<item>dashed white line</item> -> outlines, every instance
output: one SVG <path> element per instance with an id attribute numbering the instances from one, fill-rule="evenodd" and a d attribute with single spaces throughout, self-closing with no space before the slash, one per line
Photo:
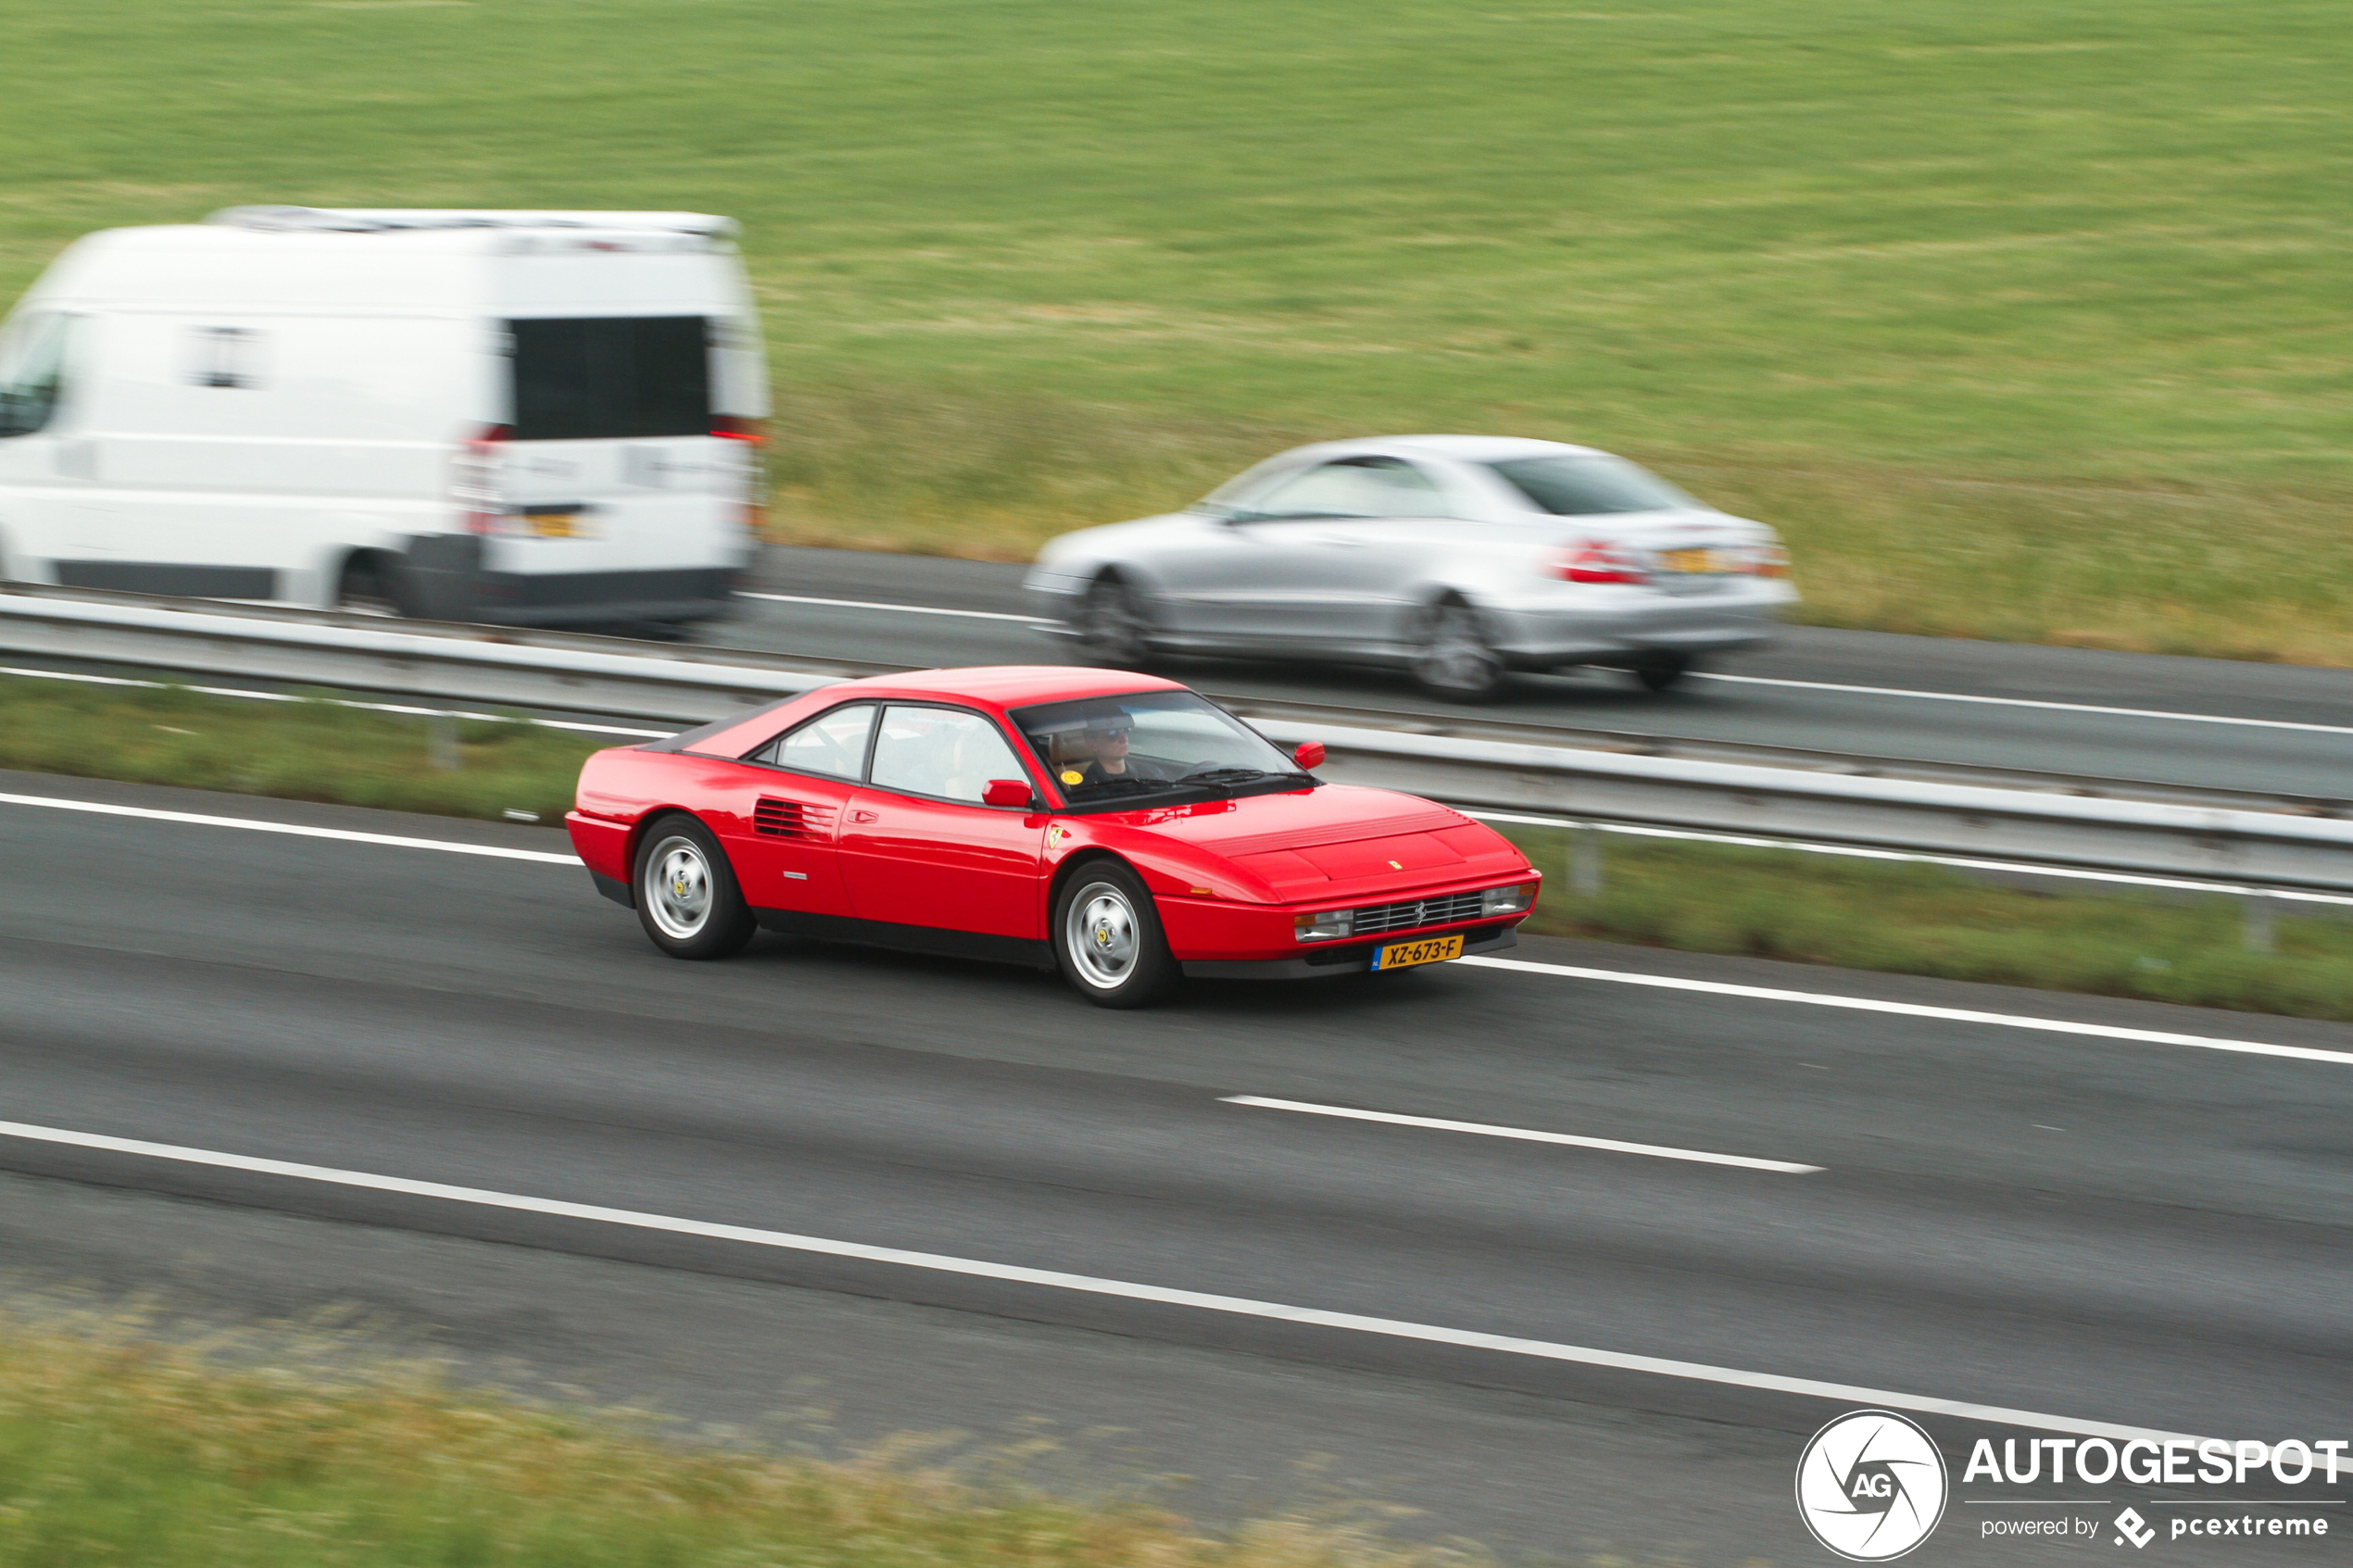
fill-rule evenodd
<path id="1" fill-rule="evenodd" d="M 735 597 L 837 608 L 848 608 L 1036 624 L 1041 619 L 1036 615 L 979 611 L 873 601 L 855 601 L 769 593 L 738 591 Z"/>
<path id="2" fill-rule="evenodd" d="M 581 864 L 576 855 L 397 835 L 196 813 L 12 794 L 0 794 L 0 804 L 69 810 L 106 815 L 366 844 L 400 848 L 433 850 L 481 857 L 573 866 Z"/>
<path id="3" fill-rule="evenodd" d="M 1700 671 L 1691 678 L 1731 683 L 1841 693 L 2010 707 L 2143 719 L 2265 728 L 2309 733 L 2353 734 L 2353 727 L 2229 716 L 2191 713 L 1966 694 L 1946 693 Z"/>
<path id="4" fill-rule="evenodd" d="M 1453 960 L 1465 965 L 1633 985 L 2002 1027 L 2353 1065 L 2353 1051 L 2275 1044 L 1885 1000 L 1507 959 L 1472 956 Z"/>
<path id="5" fill-rule="evenodd" d="M 2184 1435 L 1938 1398 L 1501 1335 L 890 1248 L 34 1125 L 0 1122 L 0 1136 L 530 1213 L 817 1254 L 1390 1337 L 1667 1376 L 1685 1380 L 2118 1440 L 2198 1440 Z"/>
<path id="6" fill-rule="evenodd" d="M 1333 1106 L 1239 1094 L 1221 1098 L 1222 1103 L 1338 1118 L 1794 1174 L 1818 1173 L 1826 1169 L 1820 1166 L 1603 1138 Z"/>
<path id="7" fill-rule="evenodd" d="M 496 722 L 521 722 L 537 727 L 642 738 L 664 738 L 678 732 L 674 729 L 648 730 L 591 723 L 434 709 L 408 705 L 331 698 L 313 699 L 296 694 L 248 689 L 189 685 L 182 689 L 208 696 L 281 702 L 321 700 L 336 707 L 414 716 L 441 717 Z M 87 673 L 0 666 L 0 675 L 22 678 L 52 679 L 87 684 L 163 690 L 170 683 Z"/>

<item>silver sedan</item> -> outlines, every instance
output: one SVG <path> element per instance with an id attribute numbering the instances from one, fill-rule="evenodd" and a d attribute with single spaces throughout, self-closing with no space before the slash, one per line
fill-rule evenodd
<path id="1" fill-rule="evenodd" d="M 1779 536 L 1768 526 L 1716 511 L 1631 462 L 1592 448 L 1529 439 L 1428 435 L 1327 443 L 1295 449 L 1259 464 L 1182 512 L 1065 533 L 1046 545 L 1025 584 L 1047 627 L 1102 663 L 1137 666 L 1159 651 L 1304 658 L 1404 668 L 1429 691 L 1469 701 L 1493 695 L 1512 671 L 1597 666 L 1625 669 L 1653 690 L 1672 685 L 1700 657 L 1754 646 L 1768 639 L 1778 611 L 1796 598 Z"/>

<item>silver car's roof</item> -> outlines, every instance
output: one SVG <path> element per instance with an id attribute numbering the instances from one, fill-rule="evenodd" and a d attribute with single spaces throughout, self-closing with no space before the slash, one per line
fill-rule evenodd
<path id="1" fill-rule="evenodd" d="M 1357 438 L 1318 444 L 1280 454 L 1283 458 L 1337 457 L 1357 452 L 1387 452 L 1414 451 L 1463 461 L 1493 462 L 1554 455 L 1606 456 L 1601 449 L 1534 438 L 1454 434 L 1411 434 Z"/>

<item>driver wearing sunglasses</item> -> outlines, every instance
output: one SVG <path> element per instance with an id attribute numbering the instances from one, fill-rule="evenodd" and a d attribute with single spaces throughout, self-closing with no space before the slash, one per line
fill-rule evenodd
<path id="1" fill-rule="evenodd" d="M 1068 788 L 1129 776 L 1132 722 L 1125 714 L 1091 719 L 1083 729 L 1056 735 L 1053 742 L 1051 764 L 1059 781 Z M 1158 773 L 1137 769 L 1137 776 L 1158 777 Z"/>

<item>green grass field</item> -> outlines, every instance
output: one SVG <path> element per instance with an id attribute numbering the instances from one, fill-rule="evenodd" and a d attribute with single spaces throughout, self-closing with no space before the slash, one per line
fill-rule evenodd
<path id="1" fill-rule="evenodd" d="M 1397 429 L 1491 430 L 1581 440 L 1626 451 L 1793 536 L 1812 619 L 1845 625 L 2353 663 L 2343 518 L 2353 493 L 2346 257 L 2349 30 L 2337 4 L 2046 0 L 91 0 L 1 15 L 0 293 L 17 288 L 75 233 L 255 202 L 702 207 L 743 219 L 781 391 L 777 528 L 792 538 L 1018 557 L 1053 531 L 1178 503 L 1265 450 L 1301 438 Z"/>

